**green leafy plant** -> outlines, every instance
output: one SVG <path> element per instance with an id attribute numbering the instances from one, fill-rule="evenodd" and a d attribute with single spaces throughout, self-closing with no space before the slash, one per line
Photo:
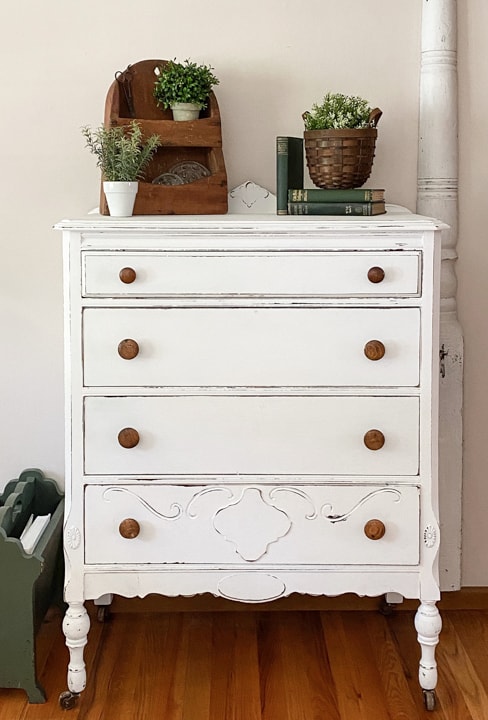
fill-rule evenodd
<path id="1" fill-rule="evenodd" d="M 160 136 L 155 134 L 144 140 L 140 125 L 137 121 L 132 121 L 127 127 L 109 127 L 101 126 L 93 131 L 89 126 L 82 127 L 82 133 L 86 140 L 86 146 L 97 157 L 97 165 L 102 171 L 104 180 L 111 181 L 135 181 L 143 178 L 147 166 L 157 149 L 161 145 Z"/>
<path id="2" fill-rule="evenodd" d="M 320 104 L 314 104 L 310 112 L 306 111 L 303 115 L 306 130 L 339 129 L 349 128 L 351 129 L 364 128 L 370 126 L 369 118 L 371 109 L 367 101 L 357 96 L 348 96 L 338 93 L 327 93 Z"/>
<path id="3" fill-rule="evenodd" d="M 219 84 L 219 80 L 213 73 L 213 68 L 209 65 L 200 65 L 187 59 L 184 63 L 178 63 L 174 59 L 159 67 L 159 76 L 155 82 L 154 93 L 157 105 L 168 109 L 175 103 L 193 103 L 202 109 L 206 107 L 209 94 L 213 86 Z"/>

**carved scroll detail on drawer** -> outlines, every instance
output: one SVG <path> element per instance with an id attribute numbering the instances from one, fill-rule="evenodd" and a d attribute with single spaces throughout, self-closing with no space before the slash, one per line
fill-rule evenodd
<path id="1" fill-rule="evenodd" d="M 265 500 L 261 491 L 256 488 L 246 488 L 236 501 L 217 511 L 212 522 L 216 531 L 235 546 L 236 551 L 245 561 L 256 561 L 265 555 L 270 545 L 286 535 L 292 527 L 292 521 L 287 513 Z M 253 519 L 259 525 L 259 532 L 249 532 L 249 529 L 241 526 L 239 520 L 243 515 Z"/>
<path id="2" fill-rule="evenodd" d="M 154 514 L 155 516 L 165 520 L 176 520 L 183 514 L 183 507 L 178 503 L 172 503 L 170 506 L 170 514 L 165 514 L 159 511 L 148 503 L 147 501 L 136 492 L 124 487 L 108 487 L 103 494 L 103 500 L 110 502 L 110 496 L 117 493 L 123 493 L 132 497 L 150 512 Z"/>
<path id="3" fill-rule="evenodd" d="M 86 535 L 86 563 L 207 565 L 215 562 L 225 566 L 261 566 L 269 564 L 327 564 L 416 565 L 419 557 L 419 490 L 417 486 L 375 487 L 364 485 L 309 485 L 279 486 L 245 485 L 228 486 L 216 484 L 207 486 L 167 485 L 152 483 L 117 488 L 91 485 L 85 489 L 85 514 L 92 519 Z M 138 531 L 120 534 L 120 525 L 128 521 Z"/>
<path id="4" fill-rule="evenodd" d="M 373 491 L 362 497 L 360 501 L 347 511 L 342 513 L 332 513 L 333 508 L 331 504 L 324 505 L 321 509 L 321 514 L 333 523 L 346 521 L 355 511 L 371 499 L 379 494 L 390 494 L 394 496 L 394 502 L 399 502 L 401 498 L 401 492 L 395 488 L 384 487 Z"/>

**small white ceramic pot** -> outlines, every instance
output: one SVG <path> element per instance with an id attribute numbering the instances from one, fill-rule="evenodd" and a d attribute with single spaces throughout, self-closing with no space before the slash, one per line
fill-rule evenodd
<path id="1" fill-rule="evenodd" d="M 138 190 L 138 182 L 110 181 L 104 181 L 103 186 L 104 192 L 107 200 L 110 216 L 117 217 L 127 217 L 132 216 L 135 202 L 136 195 Z"/>

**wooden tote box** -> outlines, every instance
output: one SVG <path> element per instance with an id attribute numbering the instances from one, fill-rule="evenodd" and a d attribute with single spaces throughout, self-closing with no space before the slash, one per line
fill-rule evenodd
<path id="1" fill-rule="evenodd" d="M 201 111 L 200 118 L 194 121 L 173 121 L 171 110 L 164 110 L 156 105 L 153 90 L 156 79 L 155 69 L 167 62 L 163 60 L 145 60 L 129 66 L 110 86 L 106 100 L 104 124 L 108 127 L 128 125 L 133 118 L 139 122 L 144 135 L 149 136 L 155 133 L 159 135 L 162 143 L 147 169 L 144 181 L 140 181 L 134 209 L 134 215 L 207 214 L 222 214 L 227 212 L 227 179 L 222 146 L 221 118 L 215 94 L 211 91 L 207 108 Z M 175 166 L 189 162 L 197 163 L 208 169 L 210 174 L 187 183 L 175 185 L 155 184 L 151 181 L 165 173 L 170 173 Z M 108 209 L 102 187 L 100 205 L 101 213 L 107 215 Z"/>

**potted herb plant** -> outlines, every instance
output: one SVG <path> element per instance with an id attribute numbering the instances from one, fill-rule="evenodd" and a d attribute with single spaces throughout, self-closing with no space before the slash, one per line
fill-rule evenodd
<path id="1" fill-rule="evenodd" d="M 357 96 L 349 96 L 338 93 L 327 93 L 321 103 L 314 104 L 311 110 L 302 114 L 305 127 L 304 136 L 305 152 L 310 176 L 315 185 L 322 188 L 353 188 L 362 186 L 371 174 L 377 135 L 376 126 L 382 114 L 378 108 L 372 109 L 367 101 Z"/>
<path id="2" fill-rule="evenodd" d="M 102 171 L 104 191 L 111 216 L 126 217 L 132 215 L 138 187 L 138 180 L 143 178 L 147 166 L 161 142 L 159 136 L 155 134 L 144 140 L 140 125 L 137 121 L 133 121 L 127 126 L 119 126 L 109 127 L 101 126 L 94 130 L 88 126 L 82 127 L 82 133 L 86 140 L 86 147 L 97 157 L 97 165 Z"/>
<path id="3" fill-rule="evenodd" d="M 159 73 L 154 88 L 154 96 L 158 106 L 173 109 L 173 120 L 196 120 L 199 116 L 200 110 L 206 108 L 209 95 L 213 86 L 219 84 L 219 80 L 213 73 L 213 69 L 210 65 L 198 64 L 187 59 L 182 63 L 172 60 L 159 67 Z"/>

